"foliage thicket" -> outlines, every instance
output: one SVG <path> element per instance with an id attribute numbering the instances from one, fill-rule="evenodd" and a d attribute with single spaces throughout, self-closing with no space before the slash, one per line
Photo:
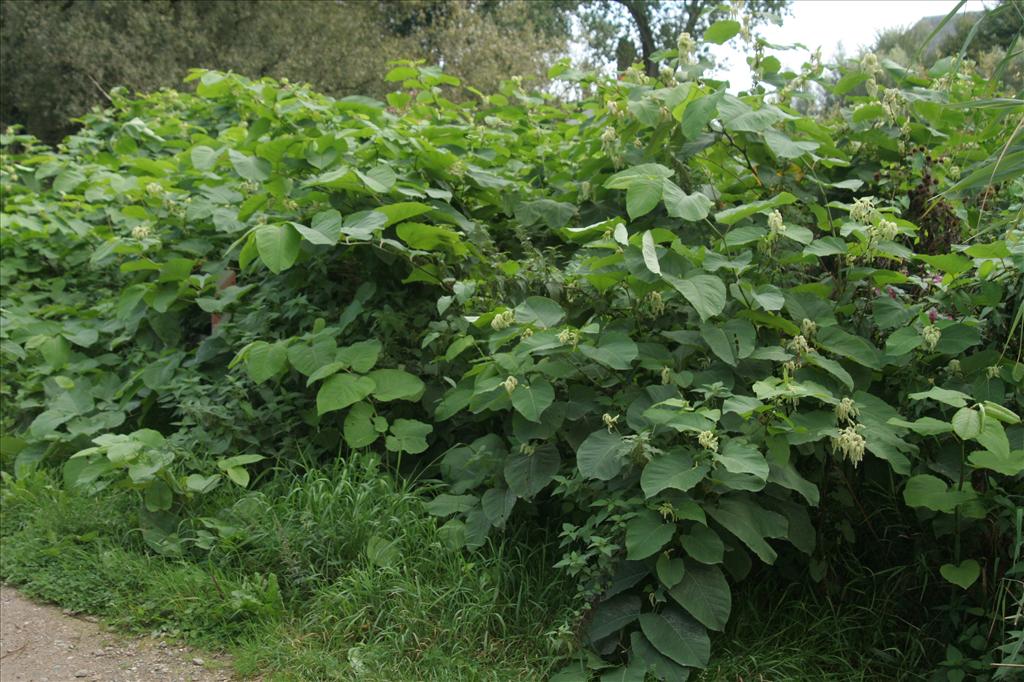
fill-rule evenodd
<path id="1" fill-rule="evenodd" d="M 240 539 L 228 516 L 196 516 L 196 503 L 218 486 L 253 486 L 308 452 L 323 462 L 371 449 L 403 475 L 441 479 L 447 487 L 428 504 L 451 547 L 473 546 L 534 516 L 557 525 L 565 551 L 557 564 L 578 582 L 578 616 L 561 631 L 568 652 L 579 643 L 597 653 L 570 665 L 560 679 L 584 679 L 596 669 L 607 679 L 682 679 L 708 662 L 711 638 L 730 618 L 732 585 L 766 566 L 840 597 L 847 563 L 916 572 L 920 611 L 937 613 L 947 679 L 980 678 L 1021 652 L 1021 577 L 1024 366 L 1022 355 L 1024 149 L 1019 123 L 1024 103 L 949 60 L 922 74 L 871 57 L 827 87 L 842 104 L 829 120 L 801 116 L 793 105 L 803 86 L 822 77 L 819 63 L 789 74 L 763 53 L 755 60 L 761 80 L 778 88 L 735 96 L 708 78 L 687 41 L 660 55 L 669 69 L 657 80 L 633 71 L 610 83 L 559 65 L 549 75 L 574 83 L 587 96 L 567 103 L 507 81 L 497 93 L 457 104 L 458 79 L 417 63 L 400 63 L 386 77 L 403 88 L 383 102 L 363 97 L 330 99 L 305 87 L 208 71 L 193 72 L 196 93 L 160 92 L 87 115 L 81 131 L 53 149 L 13 130 L 3 135 L 3 468 L 20 477 L 38 466 L 60 468 L 66 485 L 87 492 L 115 486 L 138 490 L 145 541 L 167 555 L 202 553 Z M 708 40 L 728 41 L 741 27 L 725 20 L 708 28 Z"/>

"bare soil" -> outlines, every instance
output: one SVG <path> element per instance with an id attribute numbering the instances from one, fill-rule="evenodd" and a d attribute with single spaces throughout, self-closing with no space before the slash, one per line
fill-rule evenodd
<path id="1" fill-rule="evenodd" d="M 0 588 L 0 682 L 74 682 L 78 680 L 112 682 L 149 682 L 158 681 L 221 682 L 234 679 L 224 657 L 214 656 L 156 638 L 128 638 L 109 631 L 92 618 L 73 615 L 54 606 L 37 604 L 20 595 L 14 588 L 5 585 Z"/>

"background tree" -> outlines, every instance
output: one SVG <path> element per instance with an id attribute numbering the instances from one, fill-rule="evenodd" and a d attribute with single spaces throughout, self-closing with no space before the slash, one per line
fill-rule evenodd
<path id="1" fill-rule="evenodd" d="M 647 74 L 655 75 L 658 69 L 652 57 L 656 51 L 675 47 L 678 35 L 684 31 L 698 39 L 710 24 L 729 15 L 731 11 L 728 6 L 716 0 L 592 0 L 579 3 L 578 11 L 583 30 L 582 39 L 590 50 L 591 56 L 596 62 L 615 63 L 621 55 L 628 53 L 628 49 L 623 43 L 628 42 L 641 57 Z M 769 21 L 779 21 L 791 4 L 791 0 L 750 0 L 746 2 L 733 4 L 733 9 L 743 22 L 747 30 Z"/>
<path id="2" fill-rule="evenodd" d="M 927 69 L 940 59 L 962 55 L 971 61 L 981 74 L 987 78 L 1019 90 L 1024 84 L 1024 3 L 1012 0 L 1003 0 L 983 11 L 961 13 L 953 20 L 940 27 L 943 16 L 925 17 L 909 27 L 895 28 L 880 32 L 872 49 L 878 55 L 892 60 L 908 68 Z"/>
<path id="3" fill-rule="evenodd" d="M 389 87 L 382 79 L 390 59 L 419 58 L 444 65 L 446 71 L 481 89 L 489 89 L 512 74 L 543 78 L 548 64 L 565 50 L 570 22 L 565 10 L 572 2 L 535 3 L 522 0 L 422 0 L 400 3 L 371 0 L 325 2 L 312 0 L 239 2 L 220 0 L 123 2 L 116 0 L 41 0 L 0 2 L 0 81 L 2 85 L 0 123 L 24 123 L 30 132 L 52 141 L 69 132 L 69 120 L 106 101 L 104 92 L 118 85 L 142 92 L 178 85 L 191 67 L 201 67 L 235 71 L 250 77 L 272 76 L 307 82 L 332 95 L 360 94 L 381 95 Z"/>

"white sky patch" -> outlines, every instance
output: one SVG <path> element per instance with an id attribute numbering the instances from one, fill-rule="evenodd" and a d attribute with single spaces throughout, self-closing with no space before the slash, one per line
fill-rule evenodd
<path id="1" fill-rule="evenodd" d="M 767 50 L 765 54 L 772 54 L 782 62 L 783 70 L 791 69 L 797 71 L 815 49 L 821 46 L 823 61 L 827 64 L 831 62 L 841 47 L 847 56 L 855 55 L 861 47 L 869 47 L 883 30 L 900 27 L 907 29 L 923 17 L 947 15 L 957 5 L 956 0 L 796 0 L 791 7 L 792 14 L 784 18 L 782 26 L 767 24 L 755 30 L 770 43 L 785 45 L 801 43 L 808 49 L 783 50 Z M 750 86 L 751 76 L 741 39 L 737 37 L 720 46 L 713 46 L 711 51 L 720 64 L 714 77 L 730 81 L 730 91 L 744 90 Z M 985 3 L 979 0 L 969 0 L 960 11 L 967 12 L 985 10 Z"/>

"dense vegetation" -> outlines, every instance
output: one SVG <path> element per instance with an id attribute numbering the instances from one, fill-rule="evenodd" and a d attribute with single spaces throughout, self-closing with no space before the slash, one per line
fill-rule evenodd
<path id="1" fill-rule="evenodd" d="M 109 102 L 109 91 L 119 87 L 148 92 L 163 87 L 176 87 L 193 67 L 235 72 L 253 78 L 268 76 L 308 83 L 321 93 L 336 96 L 358 95 L 382 97 L 396 86 L 380 80 L 390 59 L 414 58 L 437 64 L 469 86 L 492 92 L 513 73 L 533 83 L 545 82 L 548 65 L 567 54 L 570 39 L 584 50 L 591 65 L 619 64 L 624 69 L 642 54 L 650 74 L 656 73 L 654 51 L 670 47 L 681 30 L 699 36 L 708 25 L 730 11 L 715 0 L 407 0 L 343 0 L 328 2 L 317 0 L 207 0 L 187 2 L 164 0 L 126 3 L 119 0 L 36 0 L 0 3 L 0 79 L 4 84 L 0 124 L 19 124 L 44 141 L 55 142 L 75 129 L 71 120 Z M 742 12 L 746 28 L 777 18 L 789 0 L 749 0 Z"/>
<path id="2" fill-rule="evenodd" d="M 57 595 L 56 582 L 88 565 L 53 547 L 131 536 L 129 565 L 141 575 L 156 555 L 181 568 L 179 594 L 205 593 L 231 637 L 252 639 L 256 622 L 295 627 L 299 604 L 331 617 L 303 625 L 307 677 L 426 678 L 424 657 L 466 679 L 540 676 L 559 666 L 558 680 L 681 680 L 710 663 L 712 634 L 728 628 L 736 591 L 750 575 L 769 585 L 810 583 L 824 601 L 850 600 L 858 571 L 899 587 L 896 615 L 913 633 L 915 665 L 888 641 L 844 664 L 870 678 L 936 673 L 943 679 L 1008 677 L 1024 643 L 1022 580 L 1024 435 L 1024 229 L 1024 104 L 955 58 L 916 72 L 870 55 L 831 85 L 816 61 L 791 74 L 761 48 L 751 60 L 764 87 L 736 97 L 704 75 L 696 44 L 683 34 L 655 79 L 636 69 L 608 82 L 559 64 L 549 72 L 582 94 L 567 102 L 508 81 L 493 95 L 468 90 L 437 68 L 400 62 L 386 76 L 402 88 L 385 99 L 325 97 L 301 85 L 195 70 L 195 93 L 164 91 L 133 99 L 114 92 L 111 108 L 84 116 L 82 130 L 52 149 L 15 130 L 3 135 L 2 311 L 4 500 L 5 576 Z M 801 116 L 795 103 L 816 80 L 838 104 L 827 117 Z M 743 28 L 725 18 L 707 28 L 705 39 L 723 43 Z M 122 601 L 138 593 L 124 576 L 110 576 Z M 156 592 L 137 611 L 165 616 Z M 84 510 L 110 508 L 109 525 L 89 520 Z M 840 661 L 807 675 L 848 673 Z M 295 661 L 260 660 L 296 672 Z M 431 597 L 432 583 L 456 587 Z"/>

